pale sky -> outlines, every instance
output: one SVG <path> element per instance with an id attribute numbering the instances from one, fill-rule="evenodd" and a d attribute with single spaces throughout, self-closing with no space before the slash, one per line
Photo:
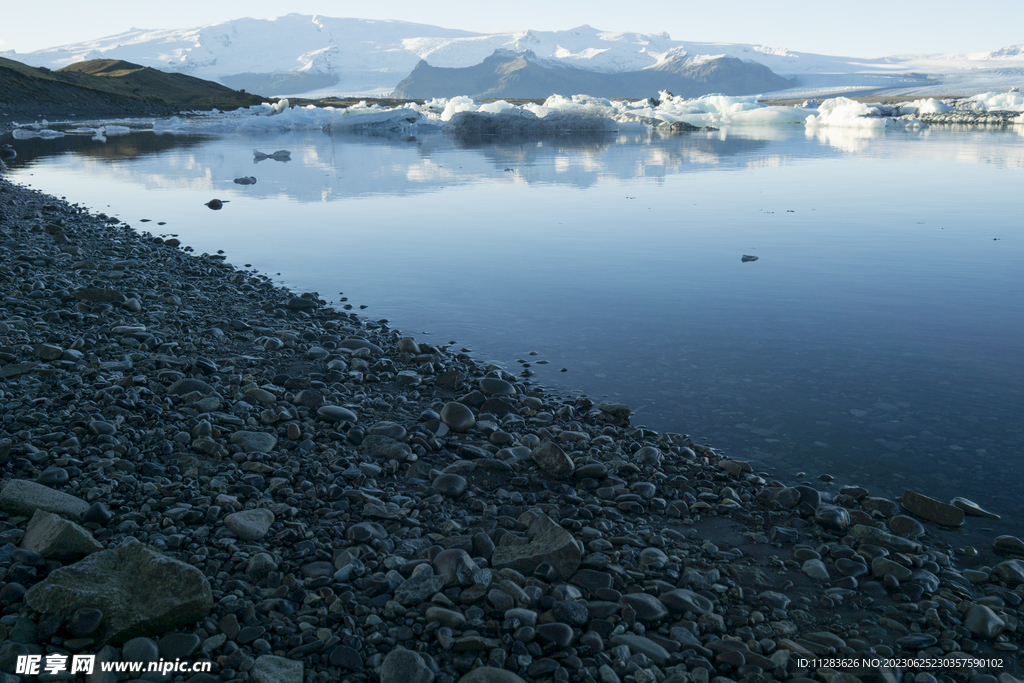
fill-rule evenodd
<path id="1" fill-rule="evenodd" d="M 358 3 L 335 0 L 172 0 L 168 2 L 105 0 L 101 3 L 55 0 L 41 4 L 0 0 L 0 50 L 25 52 L 117 34 L 133 28 L 189 28 L 243 17 L 270 18 L 291 12 L 372 19 L 393 19 L 480 32 L 534 30 L 562 30 L 585 24 L 604 30 L 668 33 L 676 40 L 757 44 L 832 55 L 867 57 L 906 53 L 984 52 L 1024 42 L 1024 3 L 1020 0 L 979 0 L 971 4 L 950 0 L 905 0 L 892 3 L 810 3 L 805 0 L 727 0 L 723 2 L 684 3 L 679 0 L 556 2 L 549 0 L 512 0 L 507 2 L 396 0 L 379 3 Z"/>

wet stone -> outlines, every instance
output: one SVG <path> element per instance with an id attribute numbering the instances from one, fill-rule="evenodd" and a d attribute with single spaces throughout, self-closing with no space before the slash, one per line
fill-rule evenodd
<path id="1" fill-rule="evenodd" d="M 60 486 L 67 483 L 70 478 L 66 470 L 59 467 L 49 467 L 41 473 L 37 480 L 38 483 L 45 486 Z"/>
<path id="2" fill-rule="evenodd" d="M 558 445 L 551 441 L 546 440 L 531 451 L 530 456 L 540 469 L 549 475 L 558 477 L 570 475 L 574 469 L 574 464 L 571 458 Z"/>
<path id="3" fill-rule="evenodd" d="M 340 645 L 333 650 L 329 656 L 329 666 L 341 668 L 351 671 L 362 671 L 364 668 L 364 661 L 362 655 L 356 650 L 350 647 L 344 645 Z"/>
<path id="4" fill-rule="evenodd" d="M 452 498 L 456 498 L 462 495 L 467 490 L 468 484 L 467 480 L 460 475 L 452 473 L 447 473 L 438 476 L 431 484 L 441 495 Z"/>
<path id="5" fill-rule="evenodd" d="M 705 597 L 697 594 L 690 590 L 686 589 L 676 589 L 662 594 L 660 597 L 661 602 L 672 612 L 676 614 L 683 614 L 686 612 L 692 612 L 698 615 L 705 614 L 713 610 L 713 603 Z"/>
<path id="6" fill-rule="evenodd" d="M 843 508 L 836 506 L 821 506 L 815 512 L 815 520 L 818 524 L 831 531 L 839 533 L 844 532 L 850 527 L 850 517 L 848 512 Z"/>
<path id="7" fill-rule="evenodd" d="M 1001 519 L 1001 516 L 984 509 L 976 503 L 968 499 L 961 497 L 956 497 L 951 502 L 952 505 L 959 508 L 964 511 L 965 515 L 990 519 Z"/>
<path id="8" fill-rule="evenodd" d="M 365 437 L 360 445 L 361 449 L 369 456 L 379 460 L 396 460 L 402 463 L 412 455 L 412 449 L 406 444 L 386 436 L 380 435 L 369 435 Z"/>
<path id="9" fill-rule="evenodd" d="M 380 683 L 431 683 L 435 678 L 434 674 L 419 654 L 401 647 L 396 647 L 390 651 L 383 661 L 380 671 Z"/>
<path id="10" fill-rule="evenodd" d="M 1017 537 L 1009 535 L 1001 535 L 996 538 L 993 543 L 993 551 L 997 554 L 1006 557 L 1024 559 L 1024 541 Z"/>
<path id="11" fill-rule="evenodd" d="M 918 522 L 912 518 L 904 515 L 895 515 L 889 519 L 888 523 L 890 531 L 895 534 L 906 538 L 915 539 L 919 538 L 925 534 L 925 528 Z"/>
<path id="12" fill-rule="evenodd" d="M 657 598 L 645 593 L 633 593 L 625 595 L 621 598 L 620 603 L 623 608 L 628 607 L 632 608 L 636 613 L 637 620 L 644 623 L 649 623 L 658 621 L 668 616 L 669 611 L 663 603 Z"/>
<path id="13" fill-rule="evenodd" d="M 122 648 L 122 661 L 130 661 L 151 662 L 159 660 L 159 649 L 156 642 L 152 639 L 147 637 L 138 637 L 127 641 Z"/>
<path id="14" fill-rule="evenodd" d="M 200 638 L 193 634 L 183 634 L 171 634 L 161 637 L 158 643 L 158 647 L 161 658 L 169 660 L 191 657 L 198 649 L 200 645 Z"/>
<path id="15" fill-rule="evenodd" d="M 969 609 L 963 624 L 973 635 L 985 639 L 993 639 L 1001 633 L 1006 627 L 1006 622 L 1002 619 L 988 606 L 976 604 Z"/>
<path id="16" fill-rule="evenodd" d="M 466 432 L 474 427 L 476 420 L 471 409 L 461 403 L 455 402 L 447 402 L 440 412 L 440 420 L 450 429 L 455 432 L 460 433 Z"/>
<path id="17" fill-rule="evenodd" d="M 923 634 L 914 634 L 897 639 L 896 644 L 901 648 L 909 650 L 918 650 L 933 646 L 939 641 L 934 635 Z"/>
<path id="18" fill-rule="evenodd" d="M 355 413 L 348 409 L 340 406 L 332 405 L 323 405 L 317 409 L 317 415 L 322 419 L 329 422 L 337 423 L 348 422 L 353 423 L 357 422 L 357 417 Z"/>
<path id="19" fill-rule="evenodd" d="M 574 575 L 570 581 L 572 584 L 590 591 L 594 591 L 600 589 L 610 589 L 613 584 L 612 575 L 606 572 L 589 569 L 581 569 Z"/>
<path id="20" fill-rule="evenodd" d="M 266 654 L 258 657 L 253 664 L 250 674 L 255 683 L 303 683 L 304 666 L 302 662 L 288 659 L 278 656 Z"/>
<path id="21" fill-rule="evenodd" d="M 958 507 L 946 504 L 934 499 L 909 490 L 903 494 L 901 500 L 903 507 L 913 514 L 940 525 L 954 527 L 961 526 L 964 521 L 965 511 Z"/>
<path id="22" fill-rule="evenodd" d="M 589 615 L 587 607 L 585 604 L 571 600 L 561 600 L 555 602 L 552 608 L 552 614 L 557 621 L 563 622 L 572 626 L 583 626 L 589 621 Z"/>
<path id="23" fill-rule="evenodd" d="M 516 395 L 515 387 L 509 382 L 498 378 L 490 377 L 482 377 L 479 382 L 480 391 L 486 396 L 505 395 Z"/>
<path id="24" fill-rule="evenodd" d="M 1024 584 L 1024 560 L 1018 559 L 1012 559 L 996 564 L 993 568 L 993 574 L 1000 579 L 1012 587 L 1015 587 Z"/>
<path id="25" fill-rule="evenodd" d="M 275 520 L 274 513 L 267 509 L 260 508 L 233 513 L 225 517 L 224 522 L 225 526 L 241 539 L 247 541 L 254 541 L 259 540 L 266 536 Z"/>
<path id="26" fill-rule="evenodd" d="M 274 435 L 262 432 L 244 431 L 234 432 L 229 439 L 230 443 L 238 445 L 246 452 L 258 452 L 267 453 L 271 452 L 278 442 Z"/>

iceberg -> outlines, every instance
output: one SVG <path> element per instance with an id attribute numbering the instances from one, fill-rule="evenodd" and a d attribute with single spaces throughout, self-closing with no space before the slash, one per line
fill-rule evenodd
<path id="1" fill-rule="evenodd" d="M 1024 112 L 1024 93 L 1014 90 L 1004 93 L 989 92 L 977 95 L 960 101 L 959 106 L 975 112 L 1008 111 L 1015 111 Z"/>
<path id="2" fill-rule="evenodd" d="M 822 101 L 818 107 L 818 114 L 807 116 L 806 121 L 808 128 L 831 126 L 832 127 L 872 128 L 885 128 L 890 119 L 882 117 L 882 112 L 878 109 L 844 97 L 838 97 Z"/>

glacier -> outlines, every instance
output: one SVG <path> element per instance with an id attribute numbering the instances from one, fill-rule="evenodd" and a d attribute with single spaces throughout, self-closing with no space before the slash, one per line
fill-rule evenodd
<path id="1" fill-rule="evenodd" d="M 799 85 L 774 94 L 781 98 L 800 98 L 842 94 L 969 95 L 1003 91 L 1012 86 L 1024 87 L 1024 44 L 979 53 L 894 55 L 868 58 L 823 55 L 764 45 L 676 40 L 667 34 L 601 30 L 585 25 L 566 30 L 480 33 L 407 22 L 290 14 L 270 20 L 246 18 L 185 29 L 135 29 L 112 36 L 25 53 L 3 52 L 1 56 L 53 69 L 88 59 L 120 59 L 155 68 L 192 75 L 269 96 L 378 96 L 392 91 L 421 59 L 436 67 L 464 67 L 478 64 L 499 49 L 520 53 L 530 50 L 540 58 L 580 68 L 613 73 L 655 68 L 678 59 L 697 65 L 715 57 L 732 57 L 764 65 L 781 76 L 799 78 Z"/>

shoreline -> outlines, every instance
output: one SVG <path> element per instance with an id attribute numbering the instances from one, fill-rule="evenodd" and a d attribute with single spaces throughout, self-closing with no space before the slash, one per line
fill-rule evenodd
<path id="1" fill-rule="evenodd" d="M 123 645 L 119 657 L 135 646 L 214 662 L 214 680 L 411 680 L 454 681 L 479 666 L 515 671 L 523 680 L 611 680 L 651 669 L 651 680 L 704 682 L 714 677 L 835 680 L 839 673 L 809 671 L 799 660 L 833 656 L 1002 657 L 1018 679 L 1024 561 L 957 572 L 970 558 L 957 554 L 937 527 L 858 487 L 833 487 L 837 493 L 765 481 L 744 461 L 726 459 L 683 436 L 630 426 L 628 407 L 567 398 L 479 365 L 466 355 L 416 341 L 382 324 L 324 307 L 315 293 L 297 295 L 206 254 L 201 256 L 0 178 L 0 276 L 6 284 L 1 322 L 3 541 L 29 549 L 0 548 L 6 575 L 0 658 L 6 672 L 13 653 L 99 651 L 105 641 L 120 646 L 140 618 L 113 600 L 91 632 L 75 622 L 77 612 L 46 593 L 77 565 L 97 581 L 117 584 L 117 571 L 98 560 L 141 552 L 124 543 L 129 536 L 171 561 L 187 589 L 161 577 L 146 587 L 160 594 L 199 592 L 187 612 L 146 622 L 150 642 Z M 67 558 L 40 530 L 58 528 L 77 550 Z M 949 521 L 950 508 L 924 504 L 917 513 Z M 1024 543 L 1003 540 L 1006 556 L 1024 557 Z M 468 680 L 516 680 L 487 670 Z M 11 481 L 37 481 L 48 490 L 11 486 Z M 969 670 L 930 671 L 957 679 Z M 51 611 L 68 612 L 53 629 Z"/>

